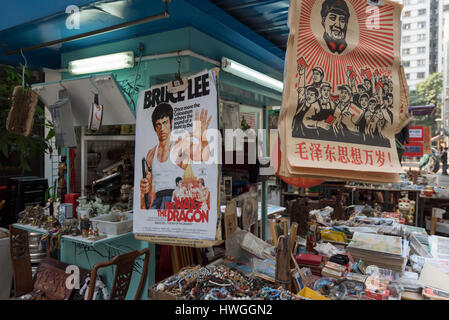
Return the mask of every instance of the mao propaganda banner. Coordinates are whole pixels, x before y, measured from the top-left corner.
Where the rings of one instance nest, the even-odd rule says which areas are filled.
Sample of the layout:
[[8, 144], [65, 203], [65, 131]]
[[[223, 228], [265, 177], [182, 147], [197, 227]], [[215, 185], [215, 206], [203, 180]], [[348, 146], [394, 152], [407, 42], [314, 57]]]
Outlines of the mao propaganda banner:
[[287, 48], [286, 65], [284, 76], [284, 92], [280, 123], [284, 173], [288, 175], [304, 174], [307, 168], [321, 170], [317, 175], [328, 175], [331, 170], [361, 171], [376, 174], [396, 174], [402, 172], [396, 149], [395, 134], [397, 128], [404, 121], [399, 117], [401, 108], [400, 55], [400, 23], [401, 5], [390, 1], [383, 1], [381, 6], [368, 5], [366, 0], [292, 0], [290, 4], [290, 35]]
[[134, 220], [133, 231], [138, 236], [164, 236], [176, 238], [214, 240], [217, 232], [218, 192], [218, 162], [213, 159], [217, 156], [218, 140], [210, 135], [218, 129], [217, 108], [217, 72], [207, 70], [188, 78], [188, 85], [177, 92], [172, 83], [154, 86], [140, 94], [136, 119], [135, 177], [134, 196]]

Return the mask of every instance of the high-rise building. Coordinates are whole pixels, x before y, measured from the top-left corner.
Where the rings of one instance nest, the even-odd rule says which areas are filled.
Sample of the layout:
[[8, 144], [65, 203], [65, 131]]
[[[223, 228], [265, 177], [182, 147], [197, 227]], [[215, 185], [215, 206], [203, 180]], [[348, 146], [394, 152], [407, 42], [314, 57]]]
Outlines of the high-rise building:
[[407, 80], [410, 90], [415, 90], [417, 84], [425, 79], [429, 75], [435, 72], [441, 72], [443, 59], [442, 53], [443, 13], [449, 10], [449, 0], [397, 0], [404, 5], [401, 20], [401, 50], [402, 62], [404, 66]]
[[448, 144], [449, 140], [447, 136], [449, 133], [449, 10], [444, 12], [442, 22], [443, 29], [442, 36], [442, 48], [441, 52], [442, 58], [442, 72], [444, 81], [443, 84], [443, 93], [442, 91], [443, 105], [442, 118], [444, 127], [445, 129], [446, 137], [445, 139]]

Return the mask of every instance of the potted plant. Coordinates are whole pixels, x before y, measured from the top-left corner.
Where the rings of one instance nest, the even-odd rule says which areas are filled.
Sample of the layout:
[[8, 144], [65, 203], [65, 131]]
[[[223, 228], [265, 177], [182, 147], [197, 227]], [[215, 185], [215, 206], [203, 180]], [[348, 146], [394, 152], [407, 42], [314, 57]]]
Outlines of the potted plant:
[[[6, 122], [11, 106], [11, 99], [14, 88], [19, 85], [22, 85], [22, 73], [20, 69], [10, 66], [4, 65], [0, 65], [0, 176], [25, 175], [32, 172], [31, 163], [32, 159], [39, 155], [40, 151], [51, 154], [53, 151], [50, 141], [55, 135], [52, 123], [45, 119], [45, 115], [44, 106], [40, 102], [36, 108], [36, 112], [34, 116], [34, 122], [33, 129], [29, 136], [22, 136], [11, 133], [6, 128]], [[51, 128], [46, 136], [41, 132], [44, 132], [43, 127]], [[25, 72], [25, 79], [30, 79], [30, 71]]]

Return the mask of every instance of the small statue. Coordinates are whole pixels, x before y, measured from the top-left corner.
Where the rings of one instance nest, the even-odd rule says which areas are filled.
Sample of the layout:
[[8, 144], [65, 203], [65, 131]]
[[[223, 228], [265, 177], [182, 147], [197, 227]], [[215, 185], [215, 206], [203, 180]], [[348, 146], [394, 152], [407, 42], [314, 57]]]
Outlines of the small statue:
[[88, 237], [93, 235], [93, 232], [92, 225], [91, 223], [87, 233]]
[[57, 228], [61, 227], [60, 223], [59, 223], [58, 219], [57, 219], [53, 216], [48, 216], [47, 219], [43, 225], [43, 228], [48, 231]]
[[133, 196], [134, 188], [132, 187], [129, 194], [128, 201], [127, 210], [132, 210], [133, 208]]
[[383, 211], [383, 208], [381, 204], [379, 203], [375, 203], [374, 206], [374, 216], [376, 217], [380, 217]]
[[61, 234], [65, 235], [69, 235], [69, 234], [73, 236], [77, 236], [81, 234], [81, 232], [78, 228], [78, 223], [77, 219], [71, 218], [69, 219], [64, 219], [61, 230], [60, 229]]
[[104, 214], [108, 213], [110, 209], [110, 205], [106, 205], [102, 204], [102, 202], [101, 198], [97, 197], [95, 197], [96, 199], [92, 206], [95, 210], [96, 209], [97, 214], [101, 215]]
[[93, 232], [93, 235], [95, 238], [99, 236], [99, 231], [97, 226], [96, 226]]
[[87, 201], [87, 197], [86, 196], [82, 196], [77, 199], [78, 204], [79, 203], [76, 209], [76, 211], [78, 219], [79, 220], [85, 216], [88, 218], [91, 217], [91, 214], [93, 210], [92, 205], [91, 203]]
[[415, 201], [411, 200], [408, 199], [408, 197], [404, 197], [401, 199], [399, 199], [398, 204], [398, 209], [397, 209], [406, 220], [409, 224], [412, 224], [414, 220], [415, 205]]
[[128, 185], [132, 183], [133, 179], [133, 174], [132, 176], [133, 170], [129, 152], [125, 152], [122, 156], [121, 159], [123, 162], [122, 168], [123, 170], [121, 177], [121, 183], [125, 185]]
[[122, 185], [120, 189], [120, 198], [121, 202], [127, 202], [129, 198], [129, 196], [131, 192], [132, 186], [127, 184], [123, 185]]
[[62, 203], [63, 202], [64, 202], [65, 195], [67, 192], [67, 187], [65, 177], [67, 170], [66, 160], [66, 156], [61, 156], [61, 162], [59, 163], [58, 170], [58, 186], [57, 191], [58, 197]]
[[29, 214], [28, 213], [29, 220], [25, 221], [35, 227], [41, 228], [47, 220], [47, 216], [44, 214], [44, 210], [40, 205], [36, 205], [30, 209]]
[[49, 216], [54, 216], [54, 199], [52, 198], [50, 198], [48, 202], [48, 205], [47, 205]]
[[19, 219], [18, 223], [21, 224], [25, 225], [33, 223], [32, 222], [32, 216], [33, 218], [32, 209], [34, 207], [30, 206], [26, 206], [25, 209], [25, 211], [23, 217], [20, 219]]
[[90, 220], [86, 217], [85, 216], [81, 218], [80, 223], [80, 227], [82, 234], [83, 238], [87, 238], [88, 236], [88, 231], [90, 228], [90, 224], [91, 226]]

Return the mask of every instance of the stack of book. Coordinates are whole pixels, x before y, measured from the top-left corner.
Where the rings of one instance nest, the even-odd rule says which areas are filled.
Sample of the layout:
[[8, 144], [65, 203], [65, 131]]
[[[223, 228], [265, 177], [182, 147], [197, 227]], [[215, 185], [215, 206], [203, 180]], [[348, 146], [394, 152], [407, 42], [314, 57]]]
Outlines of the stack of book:
[[324, 267], [321, 272], [322, 277], [329, 277], [339, 279], [343, 276], [344, 273], [346, 268], [343, 266], [339, 264], [333, 262], [327, 261], [329, 262], [326, 262]]
[[390, 236], [377, 234], [372, 234], [355, 232], [351, 242], [347, 247], [348, 251], [355, 260], [363, 260], [366, 266], [375, 265], [381, 268], [392, 270], [402, 273], [404, 271], [407, 260], [409, 249], [407, 241], [403, 241], [401, 237]]
[[299, 267], [304, 268], [302, 267], [309, 268], [310, 268], [312, 274], [317, 276], [321, 276], [321, 271], [325, 264], [325, 260], [324, 262], [323, 256], [319, 255], [309, 254], [305, 253], [301, 253], [297, 255], [296, 260], [298, 264]]

